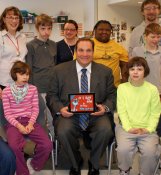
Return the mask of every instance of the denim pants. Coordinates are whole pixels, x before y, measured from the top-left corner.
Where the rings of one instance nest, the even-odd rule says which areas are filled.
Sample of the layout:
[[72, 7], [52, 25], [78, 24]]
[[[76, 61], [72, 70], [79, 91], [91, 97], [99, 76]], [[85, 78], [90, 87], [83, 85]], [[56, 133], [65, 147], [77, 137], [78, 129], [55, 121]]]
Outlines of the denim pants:
[[3, 141], [1, 137], [0, 138], [0, 175], [14, 175], [16, 168], [16, 159], [14, 154], [7, 144]]
[[[29, 171], [26, 164], [24, 156], [23, 149], [25, 145], [26, 141], [26, 137], [33, 141], [36, 145], [34, 154], [31, 163], [32, 167], [37, 171], [39, 171], [41, 170], [48, 159], [50, 153], [52, 149], [52, 143], [49, 139], [48, 136], [44, 130], [39, 124], [35, 123], [34, 126], [34, 130], [30, 133], [26, 135], [21, 134], [17, 128], [9, 124], [8, 123], [5, 127], [8, 143], [15, 154], [16, 156], [16, 164], [17, 166], [16, 171], [16, 175], [29, 175]], [[26, 126], [28, 123], [29, 118], [20, 117], [16, 120], [24, 126]]]

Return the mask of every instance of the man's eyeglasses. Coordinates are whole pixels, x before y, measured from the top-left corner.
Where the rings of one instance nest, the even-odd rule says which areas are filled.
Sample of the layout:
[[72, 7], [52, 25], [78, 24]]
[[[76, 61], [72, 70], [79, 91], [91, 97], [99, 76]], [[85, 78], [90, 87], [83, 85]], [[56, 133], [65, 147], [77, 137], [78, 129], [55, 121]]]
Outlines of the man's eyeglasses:
[[153, 6], [151, 7], [145, 7], [144, 10], [148, 11], [152, 10], [156, 10], [160, 8], [157, 6]]
[[68, 28], [64, 29], [64, 31], [68, 31], [73, 32], [77, 30], [75, 29], [66, 29]]
[[21, 19], [17, 16], [16, 17], [10, 16], [8, 16], [10, 17], [6, 17], [7, 19], [12, 21], [15, 20], [17, 21]]

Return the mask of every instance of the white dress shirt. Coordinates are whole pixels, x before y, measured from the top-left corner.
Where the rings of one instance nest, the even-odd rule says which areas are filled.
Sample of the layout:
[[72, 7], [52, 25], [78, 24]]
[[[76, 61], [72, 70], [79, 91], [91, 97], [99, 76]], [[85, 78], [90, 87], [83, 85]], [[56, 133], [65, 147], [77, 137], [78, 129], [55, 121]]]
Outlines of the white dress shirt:
[[80, 70], [85, 69], [87, 69], [87, 72], [86, 72], [88, 80], [88, 92], [90, 92], [90, 86], [91, 72], [91, 62], [87, 67], [83, 67], [79, 64], [77, 60], [76, 61], [76, 67], [78, 78], [79, 88], [79, 92], [81, 92], [81, 77], [82, 71]]

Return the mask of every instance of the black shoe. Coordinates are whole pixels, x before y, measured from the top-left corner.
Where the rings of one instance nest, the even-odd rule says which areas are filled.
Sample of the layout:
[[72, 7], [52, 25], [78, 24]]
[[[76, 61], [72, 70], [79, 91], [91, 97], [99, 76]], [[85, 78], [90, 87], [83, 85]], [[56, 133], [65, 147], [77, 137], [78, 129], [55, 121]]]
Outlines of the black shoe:
[[72, 167], [70, 170], [69, 175], [81, 175], [80, 169], [77, 169]]
[[88, 161], [89, 168], [88, 175], [99, 175], [100, 174], [99, 169], [95, 169], [91, 163], [92, 162]]

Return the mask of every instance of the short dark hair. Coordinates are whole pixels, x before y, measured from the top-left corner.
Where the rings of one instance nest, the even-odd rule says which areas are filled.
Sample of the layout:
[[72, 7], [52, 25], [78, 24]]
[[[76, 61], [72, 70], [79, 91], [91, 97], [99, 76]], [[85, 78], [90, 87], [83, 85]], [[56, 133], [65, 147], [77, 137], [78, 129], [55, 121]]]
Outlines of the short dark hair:
[[64, 28], [67, 23], [72, 24], [74, 25], [76, 30], [78, 30], [78, 26], [77, 22], [71, 19], [70, 19], [64, 23], [63, 28], [64, 30]]
[[157, 0], [144, 0], [141, 6], [141, 12], [145, 11], [144, 10], [144, 7], [148, 4], [153, 4], [158, 5], [158, 9], [160, 9], [161, 7], [160, 2]]
[[113, 30], [112, 24], [108, 21], [106, 20], [99, 20], [95, 25], [93, 29], [93, 34], [94, 32], [100, 24], [108, 24], [110, 27], [112, 32]]
[[157, 23], [150, 23], [150, 24], [146, 26], [144, 33], [146, 36], [150, 34], [154, 34], [161, 35], [161, 26]]
[[90, 42], [92, 46], [93, 52], [94, 50], [94, 41], [89, 38], [85, 37], [81, 37], [83, 38], [79, 38], [76, 43], [75, 47], [75, 51], [77, 51], [78, 45], [80, 42], [85, 41]]
[[41, 14], [37, 16], [35, 22], [35, 26], [38, 31], [39, 27], [40, 26], [51, 26], [52, 27], [53, 26], [53, 22], [51, 17], [45, 14]]
[[17, 81], [17, 78], [16, 73], [24, 74], [27, 73], [30, 75], [31, 74], [31, 70], [28, 64], [24, 62], [20, 61], [16, 61], [16, 63], [15, 61], [10, 71], [11, 76], [14, 81]]
[[129, 76], [129, 69], [135, 66], [143, 66], [144, 68], [144, 77], [148, 76], [150, 72], [150, 71], [147, 61], [142, 57], [134, 57], [130, 59], [127, 65], [127, 76]]
[[23, 19], [22, 15], [20, 11], [17, 7], [12, 6], [5, 8], [5, 9], [2, 13], [0, 17], [0, 31], [4, 30], [4, 29], [8, 30], [6, 24], [5, 25], [4, 21], [3, 17], [4, 19], [9, 11], [13, 11], [15, 16], [18, 16], [19, 18], [19, 25], [17, 29], [17, 31], [21, 31], [19, 30], [23, 29]]

